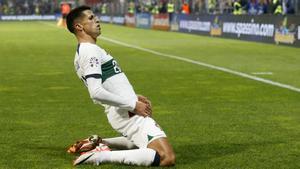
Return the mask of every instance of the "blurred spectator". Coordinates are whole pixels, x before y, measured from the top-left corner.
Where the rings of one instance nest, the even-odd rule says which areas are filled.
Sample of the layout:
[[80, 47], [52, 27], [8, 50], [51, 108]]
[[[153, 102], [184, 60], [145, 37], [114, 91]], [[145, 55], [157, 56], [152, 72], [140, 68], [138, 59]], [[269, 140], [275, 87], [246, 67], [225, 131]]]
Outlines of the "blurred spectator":
[[23, 5], [24, 10], [24, 14], [30, 14], [30, 10], [29, 6], [30, 8], [28, 1], [26, 0]]
[[12, 15], [15, 14], [15, 10], [14, 6], [15, 6], [13, 2], [12, 1], [9, 1], [7, 2], [8, 6], [8, 14]]
[[208, 13], [210, 14], [214, 14], [216, 9], [217, 1], [215, 0], [208, 0]]
[[256, 0], [249, 0], [248, 4], [247, 5], [247, 10], [248, 14], [253, 15], [257, 15], [258, 13], [258, 4]]
[[25, 15], [40, 14], [44, 15], [45, 14], [53, 14], [58, 6], [54, 3], [57, 1], [49, 0], [7, 0], [3, 0], [1, 1], [1, 6], [0, 13], [4, 14], [5, 15]]
[[71, 10], [71, 4], [70, 4], [66, 2], [62, 2], [60, 5], [62, 6], [60, 6], [61, 8], [61, 12], [62, 16], [58, 21], [57, 26], [61, 27], [65, 27], [67, 26], [66, 23], [66, 18], [69, 13]]
[[241, 15], [242, 13], [242, 6], [240, 0], [235, 0], [235, 1], [233, 5], [233, 14], [236, 15]]
[[118, 13], [122, 14], [126, 13], [125, 12], [124, 8], [125, 10], [125, 0], [120, 0], [120, 12]]
[[142, 12], [142, 8], [140, 3], [135, 3], [135, 12], [138, 13]]
[[280, 0], [273, 0], [273, 8], [272, 12], [273, 10], [273, 14], [278, 15], [279, 15], [283, 14], [282, 1]]
[[232, 13], [236, 15], [241, 14], [259, 15], [268, 13], [273, 14], [292, 14], [299, 13], [300, 7], [300, 0], [0, 0], [0, 15], [31, 15], [35, 14], [40, 15], [60, 13], [60, 2], [66, 1], [72, 3], [72, 6], [77, 5], [89, 5], [97, 13], [109, 15], [114, 14], [118, 15], [126, 13], [138, 13], [142, 12], [151, 13], [168, 13], [173, 10], [171, 13], [182, 13], [187, 14], [191, 13], [196, 14], [227, 14]]
[[173, 2], [173, 1], [170, 0], [167, 5], [167, 11], [169, 14], [173, 14], [175, 11], [175, 6]]
[[103, 2], [105, 3], [102, 3], [100, 12], [102, 16], [103, 15], [106, 15], [107, 13], [107, 3]]
[[267, 4], [265, 0], [259, 0], [257, 7], [258, 9], [257, 14], [259, 15], [268, 13], [267, 12]]
[[4, 4], [2, 8], [3, 9], [3, 13], [4, 15], [8, 15], [9, 13], [9, 9], [7, 5], [8, 4]]
[[165, 1], [159, 1], [158, 5], [159, 11], [159, 13], [167, 13], [167, 5]]
[[222, 10], [221, 13], [228, 13], [226, 14], [232, 13], [233, 9], [233, 1], [229, 0], [219, 0], [224, 2], [221, 3], [224, 4], [224, 7], [221, 8], [224, 8], [219, 10]]
[[197, 14], [201, 14], [206, 13], [205, 8], [205, 0], [194, 0], [196, 1], [192, 1], [194, 2], [193, 7], [193, 11]]
[[186, 14], [190, 14], [190, 9], [189, 4], [185, 1], [182, 6], [181, 9], [181, 13]]
[[171, 22], [172, 21], [175, 10], [175, 7], [173, 1], [169, 1], [167, 5], [167, 11], [169, 15], [169, 21]]
[[128, 13], [130, 14], [134, 14], [135, 12], [135, 6], [134, 2], [130, 1], [128, 5]]
[[[283, 13], [286, 14], [294, 14], [295, 12], [294, 8], [294, 4], [292, 0], [283, 0]], [[298, 3], [300, 3], [299, 1]]]
[[154, 14], [158, 14], [159, 12], [159, 8], [157, 2], [153, 2], [151, 6], [151, 13]]
[[221, 15], [224, 11], [225, 5], [225, 0], [219, 0], [217, 1], [218, 3], [219, 9], [219, 13], [221, 13]]

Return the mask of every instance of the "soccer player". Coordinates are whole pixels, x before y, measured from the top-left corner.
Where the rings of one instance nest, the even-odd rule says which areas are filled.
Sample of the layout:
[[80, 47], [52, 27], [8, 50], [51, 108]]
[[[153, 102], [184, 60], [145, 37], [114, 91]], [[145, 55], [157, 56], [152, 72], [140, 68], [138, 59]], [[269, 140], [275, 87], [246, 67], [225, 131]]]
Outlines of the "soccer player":
[[118, 163], [143, 166], [170, 166], [175, 164], [175, 154], [164, 132], [159, 126], [151, 117], [152, 110], [148, 100], [142, 96], [138, 97], [135, 93], [131, 85], [126, 76], [114, 58], [103, 49], [96, 44], [97, 38], [101, 33], [100, 21], [96, 15], [92, 12], [90, 7], [86, 6], [81, 6], [72, 10], [67, 17], [67, 29], [77, 37], [78, 44], [74, 62], [75, 67], [78, 77], [83, 81], [87, 88], [91, 98], [94, 102], [103, 105], [109, 122], [113, 128], [124, 136], [110, 140], [116, 144], [129, 144], [131, 141], [138, 149], [111, 151], [91, 151], [83, 154], [75, 160], [74, 165], [85, 163], [99, 164], [104, 163]]

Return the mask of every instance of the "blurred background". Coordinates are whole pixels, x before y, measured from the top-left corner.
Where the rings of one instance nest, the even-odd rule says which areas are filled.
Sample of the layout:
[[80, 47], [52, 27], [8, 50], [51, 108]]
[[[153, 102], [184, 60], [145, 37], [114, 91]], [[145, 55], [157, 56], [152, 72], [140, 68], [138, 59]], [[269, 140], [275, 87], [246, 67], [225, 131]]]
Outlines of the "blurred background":
[[[80, 5], [90, 5], [101, 20], [101, 38], [96, 42], [117, 60], [135, 88], [136, 92], [147, 96], [153, 103], [154, 117], [165, 130], [174, 148], [177, 158], [176, 169], [245, 168], [295, 169], [300, 167], [300, 93], [300, 15], [299, 0], [75, 0], [0, 0], [0, 151], [0, 169], [32, 168], [43, 169], [75, 169], [71, 164], [75, 157], [66, 154], [66, 148], [76, 141], [93, 134], [98, 134], [104, 137], [112, 137], [119, 136], [108, 123], [103, 110], [93, 104], [85, 87], [75, 75], [73, 61], [77, 46], [76, 38], [65, 29], [65, 18], [70, 10]], [[110, 164], [101, 164], [100, 169], [123, 169], [132, 167]], [[97, 167], [87, 165], [79, 167], [93, 169]]]
[[68, 1], [56, 0], [0, 0], [0, 15], [18, 15], [27, 14], [25, 15], [34, 14], [52, 14], [60, 12], [61, 4], [65, 2], [69, 3], [73, 7], [84, 4], [89, 5], [93, 8], [95, 12], [106, 14], [119, 14], [148, 12], [151, 13], [167, 13], [169, 12], [189, 14], [233, 14], [237, 15], [242, 14], [256, 15], [269, 14], [299, 14], [300, 6], [299, 0], [72, 0]]

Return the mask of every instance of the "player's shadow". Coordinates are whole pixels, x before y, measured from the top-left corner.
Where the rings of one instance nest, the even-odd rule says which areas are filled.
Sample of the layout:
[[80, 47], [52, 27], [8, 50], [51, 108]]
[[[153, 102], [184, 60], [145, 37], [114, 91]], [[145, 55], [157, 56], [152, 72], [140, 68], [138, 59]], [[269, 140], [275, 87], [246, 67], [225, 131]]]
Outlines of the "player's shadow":
[[260, 142], [262, 143], [258, 143], [234, 144], [236, 143], [228, 144], [217, 143], [207, 144], [188, 144], [180, 145], [173, 148], [175, 148], [176, 156], [176, 161], [182, 164], [187, 164], [203, 162], [216, 158], [217, 158], [229, 155], [237, 154], [247, 150], [249, 147], [254, 146], [261, 146], [273, 144], [277, 144], [279, 143], [269, 142]]

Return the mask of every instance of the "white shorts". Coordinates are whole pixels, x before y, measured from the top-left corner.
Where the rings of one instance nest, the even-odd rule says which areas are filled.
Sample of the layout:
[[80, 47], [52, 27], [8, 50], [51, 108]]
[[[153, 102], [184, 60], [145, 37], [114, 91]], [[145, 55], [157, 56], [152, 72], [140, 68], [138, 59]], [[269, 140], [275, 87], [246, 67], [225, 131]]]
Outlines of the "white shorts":
[[111, 107], [108, 112], [107, 115], [108, 120], [111, 125], [114, 129], [133, 142], [137, 147], [142, 148], [146, 148], [148, 144], [158, 138], [167, 137], [165, 133], [155, 121], [150, 117], [144, 117], [136, 115], [135, 115], [131, 117], [130, 116], [127, 112], [121, 111], [116, 108]]

